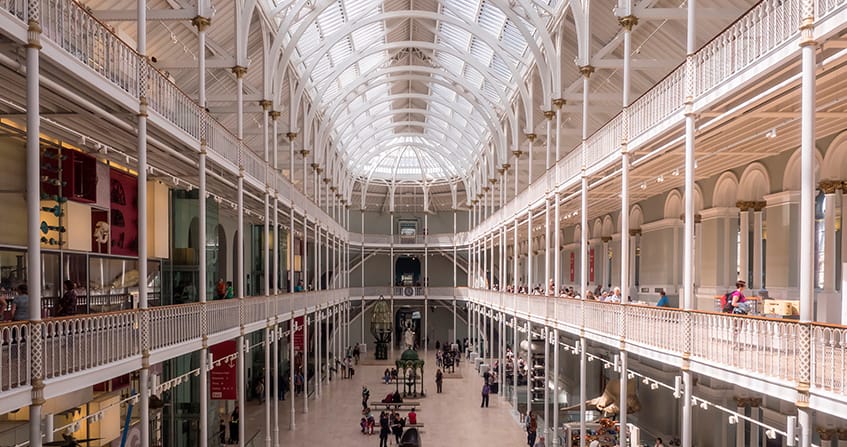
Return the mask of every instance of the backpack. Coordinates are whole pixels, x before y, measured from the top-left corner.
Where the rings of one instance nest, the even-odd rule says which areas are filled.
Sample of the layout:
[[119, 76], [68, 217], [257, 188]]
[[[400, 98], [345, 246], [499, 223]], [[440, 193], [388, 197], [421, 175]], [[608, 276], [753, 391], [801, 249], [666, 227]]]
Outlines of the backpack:
[[732, 305], [732, 297], [734, 293], [734, 291], [730, 291], [732, 292], [728, 292], [723, 296], [723, 300], [724, 304], [722, 308], [722, 312], [727, 313], [733, 313], [734, 308]]

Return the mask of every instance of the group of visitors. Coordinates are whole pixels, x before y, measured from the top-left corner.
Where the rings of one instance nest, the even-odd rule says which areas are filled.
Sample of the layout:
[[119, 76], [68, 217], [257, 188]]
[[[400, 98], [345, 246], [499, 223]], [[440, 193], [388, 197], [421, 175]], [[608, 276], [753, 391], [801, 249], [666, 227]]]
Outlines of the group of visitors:
[[215, 299], [221, 300], [222, 299], [230, 299], [234, 297], [234, 292], [233, 285], [232, 281], [227, 281], [225, 282], [223, 278], [220, 278], [216, 285], [215, 292]]

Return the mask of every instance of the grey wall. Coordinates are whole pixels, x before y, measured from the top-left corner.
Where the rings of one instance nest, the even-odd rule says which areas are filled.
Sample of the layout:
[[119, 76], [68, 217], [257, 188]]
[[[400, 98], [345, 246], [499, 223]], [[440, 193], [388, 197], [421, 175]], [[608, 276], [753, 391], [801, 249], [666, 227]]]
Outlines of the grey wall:
[[[387, 213], [365, 212], [364, 227], [364, 233], [369, 234], [390, 234], [391, 230], [391, 214]], [[453, 211], [445, 211], [429, 214], [428, 218], [429, 234], [444, 233], [453, 233]], [[398, 219], [416, 219], [418, 222], [418, 229], [422, 232], [424, 225], [424, 213], [411, 213], [395, 212], [394, 216], [395, 226], [395, 235], [397, 231], [396, 223]], [[350, 231], [356, 233], [362, 233], [361, 217], [362, 211], [351, 211], [350, 224]], [[467, 231], [467, 211], [460, 210], [455, 212], [456, 216], [457, 232]]]

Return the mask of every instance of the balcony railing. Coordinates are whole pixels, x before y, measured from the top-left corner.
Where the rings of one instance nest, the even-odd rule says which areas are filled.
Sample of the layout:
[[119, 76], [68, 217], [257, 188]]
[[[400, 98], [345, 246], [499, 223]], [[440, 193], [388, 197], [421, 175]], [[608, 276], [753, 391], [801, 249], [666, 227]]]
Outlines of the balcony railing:
[[[144, 310], [136, 309], [99, 314], [92, 314], [46, 320], [39, 322], [12, 322], [0, 323], [0, 399], [7, 392], [29, 385], [35, 367], [44, 372], [44, 379], [54, 379], [119, 362], [140, 358], [141, 352], [159, 353], [168, 359], [167, 349], [176, 345], [194, 345], [193, 349], [201, 349], [203, 337], [210, 337], [229, 331], [238, 331], [241, 326], [260, 328], [275, 317], [288, 315], [306, 309], [347, 301], [348, 289], [334, 290], [215, 301], [155, 307]], [[34, 355], [35, 334], [41, 334], [40, 344], [44, 355]]]
[[847, 327], [818, 324], [804, 324], [796, 321], [634, 305], [624, 305], [566, 298], [520, 295], [472, 289], [468, 292], [470, 301], [527, 317], [543, 319], [549, 315], [551, 321], [573, 328], [575, 334], [583, 329], [588, 333], [606, 337], [616, 346], [622, 333], [621, 323], [625, 322], [625, 343], [681, 357], [686, 350], [685, 325], [691, 324], [690, 355], [692, 359], [720, 366], [724, 369], [784, 383], [800, 383], [801, 345], [804, 331], [808, 328], [811, 336], [811, 390], [833, 393], [843, 397], [847, 396]]

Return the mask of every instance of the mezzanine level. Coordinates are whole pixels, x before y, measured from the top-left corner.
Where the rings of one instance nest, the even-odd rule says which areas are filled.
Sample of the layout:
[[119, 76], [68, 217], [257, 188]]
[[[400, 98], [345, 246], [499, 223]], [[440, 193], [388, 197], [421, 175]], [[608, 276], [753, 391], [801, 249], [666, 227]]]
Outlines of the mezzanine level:
[[[687, 359], [691, 371], [790, 402], [797, 401], [797, 390], [803, 380], [804, 365], [808, 365], [811, 408], [832, 415], [843, 415], [847, 409], [847, 371], [844, 367], [847, 356], [847, 327], [765, 318], [635, 305], [627, 305], [572, 299], [525, 295], [475, 289], [468, 289], [468, 305], [479, 305], [483, 312], [498, 312], [537, 324], [557, 328], [561, 331], [618, 349], [624, 342], [627, 351], [680, 369]], [[803, 359], [801, 355], [804, 340], [811, 342], [810, 359]], [[690, 327], [690, 338], [686, 339], [686, 327]]]
[[[39, 322], [0, 322], [0, 414], [31, 404], [31, 372], [38, 367], [44, 374], [44, 398], [50, 399], [142, 368], [142, 352], [149, 352], [149, 363], [153, 364], [201, 349], [205, 338], [210, 345], [287, 321], [293, 318], [348, 302], [348, 288], [323, 291], [223, 300], [156, 307], [52, 319]], [[41, 343], [33, 343], [33, 339], [40, 339]]]

